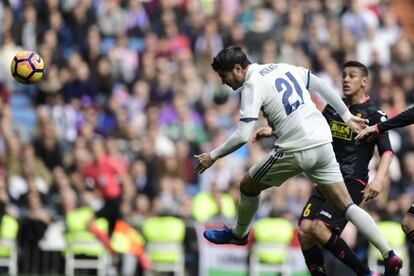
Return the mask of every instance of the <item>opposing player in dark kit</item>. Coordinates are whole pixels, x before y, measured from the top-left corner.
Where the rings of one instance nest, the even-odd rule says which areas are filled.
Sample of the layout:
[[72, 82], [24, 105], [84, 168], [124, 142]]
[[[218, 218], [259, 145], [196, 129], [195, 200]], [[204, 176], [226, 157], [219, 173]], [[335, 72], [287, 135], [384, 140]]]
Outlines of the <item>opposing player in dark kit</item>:
[[[393, 155], [388, 135], [384, 134], [369, 142], [355, 140], [355, 134], [346, 126], [333, 108], [329, 105], [324, 109], [323, 114], [330, 126], [333, 138], [333, 148], [348, 190], [355, 204], [360, 204], [364, 199], [369, 200], [375, 198], [381, 190], [383, 181], [391, 163]], [[325, 269], [321, 245], [328, 250], [337, 258], [348, 266], [358, 275], [376, 275], [360, 261], [349, 247], [339, 236], [347, 223], [344, 214], [335, 212], [331, 206], [325, 199], [317, 186], [303, 209], [299, 225], [299, 238], [307, 266], [313, 276], [327, 275]], [[368, 70], [364, 65], [356, 61], [351, 61], [343, 64], [342, 79], [343, 92], [347, 104], [352, 114], [368, 119], [373, 124], [386, 120], [385, 114], [370, 100], [365, 91], [368, 84]], [[377, 146], [380, 158], [377, 172], [374, 179], [368, 184], [368, 165], [373, 155], [375, 146]], [[386, 262], [386, 269], [389, 269]]]

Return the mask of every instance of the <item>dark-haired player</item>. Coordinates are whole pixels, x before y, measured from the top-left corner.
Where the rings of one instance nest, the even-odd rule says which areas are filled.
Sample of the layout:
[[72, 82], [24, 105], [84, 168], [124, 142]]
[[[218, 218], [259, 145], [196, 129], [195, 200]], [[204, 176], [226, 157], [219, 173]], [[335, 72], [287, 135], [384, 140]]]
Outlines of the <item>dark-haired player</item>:
[[209, 229], [204, 232], [204, 237], [211, 242], [218, 244], [234, 244], [243, 245], [247, 243], [247, 232], [260, 204], [260, 192], [272, 186], [279, 186], [289, 178], [303, 172], [318, 186], [324, 196], [337, 212], [344, 214], [372, 244], [376, 246], [385, 258], [385, 262], [390, 275], [397, 274], [402, 266], [402, 261], [393, 251], [373, 220], [366, 211], [354, 204], [347, 190], [331, 144], [332, 138], [330, 129], [323, 115], [317, 110], [310, 97], [308, 88], [318, 91], [337, 112], [345, 123], [352, 131], [359, 132], [365, 120], [352, 115], [340, 97], [323, 81], [304, 68], [285, 64], [251, 64], [247, 57], [240, 47], [229, 47], [220, 51], [213, 60], [212, 67], [217, 72], [223, 83], [240, 92], [241, 96], [240, 122], [236, 131], [221, 145], [209, 153], [203, 153], [196, 156], [198, 163], [195, 169], [195, 173], [202, 173], [218, 159], [229, 154], [248, 142], [254, 131], [255, 122], [258, 118], [261, 110], [266, 117], [270, 127], [256, 134], [256, 138], [273, 135], [277, 138], [274, 149], [262, 160], [251, 168], [245, 175], [240, 185], [241, 195], [238, 206], [237, 223], [233, 228]]
[[[355, 134], [345, 124], [332, 107], [328, 105], [322, 112], [330, 126], [333, 138], [333, 148], [348, 190], [355, 204], [360, 204], [364, 199], [369, 200], [375, 198], [381, 190], [383, 181], [391, 163], [393, 155], [388, 135], [383, 134], [368, 142], [355, 140]], [[357, 257], [344, 241], [339, 236], [345, 227], [347, 221], [343, 213], [337, 214], [325, 199], [318, 187], [316, 187], [305, 206], [299, 224], [299, 238], [307, 266], [313, 276], [327, 275], [325, 269], [321, 245], [328, 250], [337, 258], [348, 266], [358, 275], [375, 275]], [[368, 83], [368, 70], [364, 65], [356, 61], [349, 61], [343, 65], [342, 76], [342, 87], [346, 102], [352, 114], [368, 119], [373, 124], [386, 120], [386, 116], [369, 98], [366, 94], [366, 87]], [[375, 146], [377, 146], [380, 158], [377, 172], [374, 179], [368, 184], [368, 165], [373, 155]]]

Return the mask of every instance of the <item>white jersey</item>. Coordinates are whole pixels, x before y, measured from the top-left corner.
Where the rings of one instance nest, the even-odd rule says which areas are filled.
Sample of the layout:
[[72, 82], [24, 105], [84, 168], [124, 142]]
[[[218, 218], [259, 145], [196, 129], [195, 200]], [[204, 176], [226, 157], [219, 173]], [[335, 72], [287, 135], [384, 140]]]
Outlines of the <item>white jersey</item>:
[[276, 137], [275, 146], [285, 152], [292, 152], [307, 149], [332, 142], [331, 132], [327, 122], [320, 111], [316, 107], [312, 101], [308, 90], [310, 74], [310, 70], [304, 68], [286, 64], [251, 64], [248, 69], [245, 82], [240, 89], [241, 97], [240, 120], [245, 121], [253, 120], [258, 118], [260, 111], [262, 111], [274, 133]]

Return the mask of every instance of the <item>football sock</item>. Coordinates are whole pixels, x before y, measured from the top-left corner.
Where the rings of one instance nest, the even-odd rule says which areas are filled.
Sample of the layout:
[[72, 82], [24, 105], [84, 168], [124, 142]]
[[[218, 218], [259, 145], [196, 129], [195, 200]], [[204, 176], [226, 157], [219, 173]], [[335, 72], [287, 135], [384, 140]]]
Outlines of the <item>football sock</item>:
[[150, 260], [148, 256], [144, 253], [143, 253], [138, 256], [138, 260], [141, 267], [144, 271], [146, 271], [150, 270], [152, 265]]
[[411, 230], [411, 231], [407, 233], [407, 237], [413, 245], [414, 243], [414, 230]]
[[337, 235], [333, 233], [329, 240], [323, 247], [328, 250], [339, 260], [345, 264], [349, 267], [358, 275], [369, 275], [370, 271], [368, 267], [363, 264], [349, 247], [344, 240]]
[[237, 221], [236, 225], [232, 228], [234, 236], [241, 238], [245, 236], [249, 232], [249, 227], [259, 207], [260, 203], [260, 194], [254, 195], [246, 195], [245, 193], [241, 192], [238, 206]]
[[319, 245], [315, 245], [315, 246], [307, 250], [302, 250], [303, 255], [307, 266], [312, 276], [325, 276], [327, 275], [324, 263], [324, 259], [322, 250], [320, 246]]
[[391, 249], [390, 245], [386, 242], [384, 235], [380, 231], [376, 224], [370, 215], [365, 211], [353, 203], [348, 205], [346, 209], [345, 216], [348, 220], [352, 222], [366, 239], [374, 245], [381, 253], [385, 257]]
[[104, 232], [98, 228], [94, 225], [89, 225], [88, 227], [89, 231], [93, 233], [97, 239], [99, 239], [105, 247], [108, 250], [113, 254], [115, 254], [116, 253], [111, 244], [109, 236]]

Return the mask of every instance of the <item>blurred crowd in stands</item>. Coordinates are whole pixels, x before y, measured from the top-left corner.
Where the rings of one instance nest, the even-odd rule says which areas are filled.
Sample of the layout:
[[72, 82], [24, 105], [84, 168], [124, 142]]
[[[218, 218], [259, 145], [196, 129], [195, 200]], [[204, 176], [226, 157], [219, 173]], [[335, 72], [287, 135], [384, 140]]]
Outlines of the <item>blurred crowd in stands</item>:
[[[341, 63], [356, 59], [369, 67], [371, 83], [368, 94], [391, 117], [414, 103], [414, 69], [413, 46], [406, 37], [390, 7], [390, 1], [328, 0], [10, 0], [1, 0], [0, 5], [0, 197], [2, 210], [20, 219], [24, 241], [38, 242], [50, 222], [64, 219], [66, 213], [82, 205], [89, 205], [98, 208], [104, 198], [95, 185], [120, 185], [122, 192], [121, 212], [124, 218], [134, 226], [152, 215], [171, 215], [180, 217], [191, 223], [198, 218], [193, 203], [199, 193], [211, 193], [220, 211], [222, 196], [229, 196], [237, 202], [239, 194], [238, 183], [248, 167], [263, 157], [273, 144], [271, 138], [248, 145], [218, 162], [199, 177], [193, 174], [194, 154], [211, 150], [222, 142], [238, 124], [239, 96], [222, 84], [210, 65], [213, 57], [222, 48], [231, 45], [240, 45], [247, 51], [252, 62], [267, 63], [288, 63], [309, 68], [341, 94]], [[364, 205], [377, 219], [399, 220], [414, 198], [414, 127], [408, 127], [391, 133], [395, 156], [388, 178], [378, 199]], [[289, 184], [264, 192], [259, 216], [284, 216], [296, 222], [313, 185], [303, 176], [289, 180]], [[47, 73], [40, 84], [33, 86], [20, 85], [10, 76], [10, 60], [21, 49], [35, 49], [44, 59]], [[95, 181], [84, 172], [91, 163], [101, 160], [110, 168]], [[323, 100], [314, 93], [315, 103], [323, 109]], [[375, 174], [376, 163], [373, 159], [371, 173]], [[358, 240], [352, 231], [350, 240]], [[216, 218], [226, 212], [218, 211]]]

